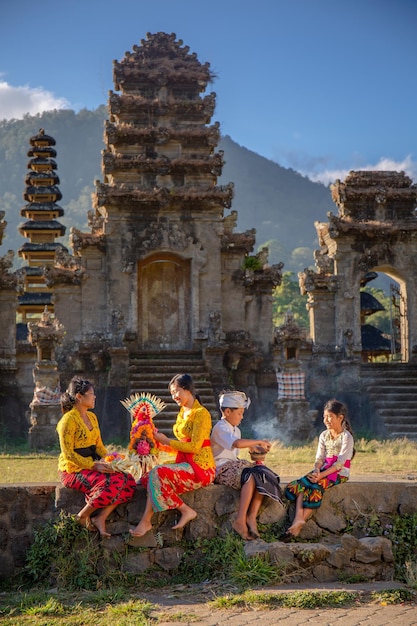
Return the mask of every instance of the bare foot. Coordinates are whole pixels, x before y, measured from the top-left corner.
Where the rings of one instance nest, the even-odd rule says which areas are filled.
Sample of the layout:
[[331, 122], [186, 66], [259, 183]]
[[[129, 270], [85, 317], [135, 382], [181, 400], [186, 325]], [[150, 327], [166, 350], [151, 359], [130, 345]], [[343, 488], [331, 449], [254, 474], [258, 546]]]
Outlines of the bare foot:
[[178, 529], [182, 528], [190, 521], [196, 518], [197, 516], [197, 512], [192, 509], [188, 507], [188, 508], [184, 510], [181, 514], [180, 520], [173, 527], [172, 525], [172, 529]]
[[247, 526], [249, 530], [250, 535], [254, 538], [257, 539], [260, 537], [259, 532], [257, 527], [256, 518], [254, 521], [247, 518]]
[[106, 531], [105, 522], [98, 516], [91, 518], [91, 522], [94, 527], [99, 531], [101, 537], [104, 538], [110, 538], [111, 534]]
[[252, 540], [252, 537], [249, 535], [247, 526], [244, 524], [234, 521], [232, 524], [232, 528], [246, 541]]
[[85, 516], [85, 517], [77, 515], [76, 518], [77, 523], [85, 528], [90, 531], [96, 531], [97, 529], [92, 522], [90, 517], [89, 516]]
[[294, 520], [292, 524], [288, 529], [288, 533], [295, 537], [298, 536], [301, 530], [305, 523], [305, 521], [303, 520], [296, 521]]
[[141, 537], [143, 536], [152, 529], [152, 524], [144, 521], [141, 521], [133, 530], [129, 530], [129, 534], [130, 533], [132, 537]]

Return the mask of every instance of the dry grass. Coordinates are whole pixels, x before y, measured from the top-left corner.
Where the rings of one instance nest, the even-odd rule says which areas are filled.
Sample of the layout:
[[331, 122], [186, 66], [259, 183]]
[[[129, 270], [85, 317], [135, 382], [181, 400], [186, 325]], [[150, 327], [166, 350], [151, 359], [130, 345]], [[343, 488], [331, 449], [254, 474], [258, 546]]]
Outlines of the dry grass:
[[[360, 439], [355, 441], [355, 448], [356, 452], [351, 469], [351, 477], [381, 474], [406, 478], [411, 475], [417, 478], [417, 442], [405, 439], [385, 440], [386, 441]], [[314, 466], [315, 453], [318, 439], [306, 445], [286, 446], [280, 442], [275, 442], [266, 460], [267, 465], [273, 469], [285, 480], [304, 475]]]
[[[356, 454], [352, 464], [351, 475], [352, 479], [361, 476], [381, 475], [400, 478], [412, 477], [417, 479], [417, 442], [406, 439], [387, 440], [385, 441], [360, 439], [355, 442]], [[3, 452], [0, 456], [0, 484], [20, 484], [58, 482], [57, 465], [58, 452], [47, 454], [37, 454], [32, 452], [10, 453]], [[266, 463], [280, 475], [284, 482], [302, 475], [311, 469], [314, 464], [315, 451], [317, 443], [317, 439], [307, 445], [286, 446], [280, 442], [275, 442], [271, 451], [267, 456]], [[111, 449], [116, 446], [107, 446]]]

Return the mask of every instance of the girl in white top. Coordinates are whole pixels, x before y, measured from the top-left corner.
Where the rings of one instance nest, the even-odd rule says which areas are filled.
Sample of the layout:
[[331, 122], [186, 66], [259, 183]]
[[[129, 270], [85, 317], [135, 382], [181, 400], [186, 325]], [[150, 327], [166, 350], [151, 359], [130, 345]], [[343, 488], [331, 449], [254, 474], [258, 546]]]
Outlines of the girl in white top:
[[351, 461], [354, 455], [354, 442], [346, 405], [333, 398], [324, 405], [323, 420], [327, 429], [320, 434], [317, 450], [314, 469], [305, 476], [288, 484], [284, 495], [291, 501], [296, 503], [296, 510], [294, 519], [287, 532], [288, 536], [298, 536], [302, 528], [315, 509], [321, 506], [324, 491], [336, 485], [347, 481], [349, 477], [349, 470]]

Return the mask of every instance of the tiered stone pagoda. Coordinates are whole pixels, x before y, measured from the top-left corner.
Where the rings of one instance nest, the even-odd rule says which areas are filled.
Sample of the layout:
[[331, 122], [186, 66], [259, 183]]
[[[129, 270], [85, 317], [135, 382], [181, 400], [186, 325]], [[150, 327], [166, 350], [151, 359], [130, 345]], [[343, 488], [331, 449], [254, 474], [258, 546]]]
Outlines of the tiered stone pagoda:
[[18, 255], [28, 263], [23, 272], [23, 294], [19, 296], [19, 304], [18, 311], [21, 315], [23, 324], [32, 318], [40, 318], [46, 306], [53, 312], [52, 290], [47, 287], [43, 272], [43, 266], [53, 265], [57, 248], [65, 249], [62, 244], [55, 242], [56, 238], [63, 236], [66, 229], [56, 218], [64, 216], [64, 210], [56, 203], [63, 198], [58, 186], [60, 181], [55, 171], [57, 168], [54, 138], [46, 134], [42, 128], [39, 133], [30, 139], [31, 148], [27, 154], [30, 159], [28, 166], [29, 171], [25, 179], [26, 189], [23, 196], [27, 203], [21, 210], [21, 214], [27, 221], [19, 225], [19, 233], [30, 240], [18, 250]]
[[[174, 34], [150, 34], [120, 61], [114, 61], [114, 82], [117, 92], [109, 92], [109, 120], [105, 128], [105, 148], [102, 161], [103, 182], [96, 181], [94, 212], [90, 212], [90, 234], [71, 229], [71, 240], [75, 256], [61, 259], [47, 273], [48, 285], [54, 288], [56, 315], [67, 331], [62, 357], [66, 367], [96, 373], [106, 391], [106, 397], [120, 398], [129, 391], [148, 390], [165, 397], [171, 370], [195, 373], [200, 391], [206, 389], [205, 401], [216, 413], [212, 387], [225, 384], [231, 376], [256, 386], [256, 370], [268, 352], [273, 336], [271, 301], [272, 290], [281, 280], [281, 266], [268, 266], [266, 249], [247, 262], [255, 242], [254, 232], [233, 233], [237, 214], [223, 215], [232, 203], [233, 185], [219, 186], [216, 181], [222, 170], [223, 154], [214, 150], [220, 138], [219, 123], [210, 124], [215, 106], [215, 93], [203, 94], [214, 77], [208, 63], [202, 64]], [[224, 364], [235, 347], [240, 351], [239, 365], [229, 373]], [[157, 370], [164, 354], [166, 362], [159, 375]], [[275, 401], [275, 391], [271, 389], [271, 402]], [[273, 368], [269, 376], [275, 379]]]

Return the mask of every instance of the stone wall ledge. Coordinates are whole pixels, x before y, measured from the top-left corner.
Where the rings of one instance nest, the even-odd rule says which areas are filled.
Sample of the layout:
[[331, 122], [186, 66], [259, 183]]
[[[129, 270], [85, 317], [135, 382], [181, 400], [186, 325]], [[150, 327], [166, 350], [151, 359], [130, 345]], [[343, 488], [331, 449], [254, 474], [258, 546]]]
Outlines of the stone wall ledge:
[[[376, 513], [382, 525], [389, 524], [395, 515], [412, 515], [417, 509], [417, 484], [401, 482], [351, 482], [333, 488], [326, 494], [322, 505], [304, 527], [297, 543], [284, 543], [280, 541], [268, 543], [260, 539], [245, 544], [246, 555], [267, 553], [271, 561], [284, 563], [292, 582], [307, 580], [323, 582], [340, 580], [340, 570], [347, 576], [358, 574], [369, 580], [392, 580], [394, 569], [391, 542], [384, 537], [369, 537], [368, 527]], [[141, 572], [152, 566], [158, 566], [167, 571], [175, 569], [184, 555], [178, 544], [183, 538], [192, 543], [201, 538], [209, 539], [231, 530], [231, 523], [237, 511], [240, 492], [220, 485], [211, 486], [185, 495], [184, 500], [198, 512], [198, 516], [183, 529], [172, 531], [172, 526], [179, 517], [176, 511], [154, 514], [153, 531], [140, 538], [132, 538], [128, 531], [136, 525], [140, 519], [145, 505], [146, 493], [139, 485], [132, 501], [118, 507], [109, 518], [107, 527], [112, 536], [101, 543], [101, 549], [123, 553], [129, 547], [123, 566], [124, 571], [134, 573]], [[85, 503], [82, 494], [55, 484], [37, 485], [0, 485], [0, 578], [9, 578], [23, 567], [27, 550], [31, 544], [35, 528], [58, 516], [61, 510], [75, 515]], [[266, 524], [289, 521], [292, 515], [292, 507], [284, 507], [270, 500], [260, 514], [259, 522]], [[138, 552], [137, 547], [149, 549]]]

